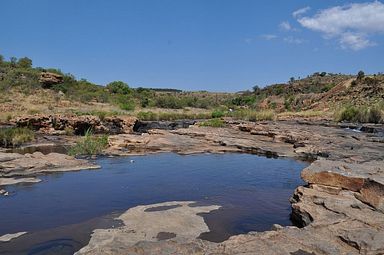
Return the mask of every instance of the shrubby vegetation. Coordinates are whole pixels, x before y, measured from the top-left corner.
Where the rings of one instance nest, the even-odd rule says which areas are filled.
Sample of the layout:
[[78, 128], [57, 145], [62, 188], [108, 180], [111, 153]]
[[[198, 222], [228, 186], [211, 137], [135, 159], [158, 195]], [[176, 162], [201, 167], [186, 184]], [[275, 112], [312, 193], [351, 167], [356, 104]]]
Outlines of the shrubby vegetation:
[[24, 143], [32, 141], [35, 137], [33, 131], [27, 128], [1, 128], [0, 131], [0, 146], [3, 147], [11, 147], [18, 146]]
[[[104, 86], [97, 85], [84, 79], [76, 79], [71, 73], [65, 73], [58, 69], [46, 69], [38, 67], [32, 67], [32, 61], [28, 58], [22, 58], [18, 59], [13, 57], [7, 62], [0, 54], [0, 91], [7, 91], [15, 88], [26, 94], [32, 94], [35, 88], [44, 88], [63, 93], [67, 99], [83, 102], [92, 102], [109, 103], [117, 106], [124, 111], [132, 111], [139, 107], [143, 108], [152, 107], [175, 109], [182, 109], [187, 107], [202, 108], [207, 109], [219, 106], [226, 103], [232, 95], [223, 93], [219, 94], [215, 93], [210, 93], [202, 91], [198, 92], [185, 92], [174, 89], [162, 89], [130, 88], [129, 85], [121, 81], [114, 81]], [[62, 83], [45, 87], [39, 83], [39, 77], [42, 72], [49, 72], [57, 74], [63, 77]]]
[[[383, 94], [384, 75], [380, 74], [374, 76], [365, 74], [361, 70], [356, 76], [350, 75], [335, 74], [324, 72], [317, 72], [304, 78], [297, 77], [291, 77], [287, 83], [275, 84], [265, 87], [253, 86], [252, 91], [244, 91], [236, 93], [210, 93], [205, 91], [187, 92], [175, 89], [133, 88], [123, 81], [114, 81], [104, 86], [97, 85], [84, 79], [77, 79], [69, 73], [65, 73], [58, 69], [46, 69], [32, 66], [32, 60], [26, 57], [18, 59], [13, 57], [7, 62], [0, 54], [0, 92], [4, 94], [9, 91], [16, 91], [30, 96], [38, 89], [57, 91], [57, 103], [63, 98], [72, 102], [76, 101], [84, 103], [107, 103], [120, 109], [118, 114], [127, 114], [127, 112], [140, 111], [136, 114], [140, 119], [147, 120], [203, 119], [229, 117], [254, 121], [261, 120], [275, 120], [275, 113], [290, 112], [299, 112], [311, 109], [310, 106], [322, 97], [329, 97], [333, 93], [327, 93], [338, 84], [351, 78], [355, 78], [349, 90], [342, 92], [347, 94], [354, 90], [355, 95], [362, 95], [363, 101], [369, 100], [374, 103], [383, 98], [373, 96]], [[346, 109], [341, 119], [355, 121], [365, 121], [375, 119], [378, 111], [372, 108], [357, 111], [362, 113], [357, 113], [352, 109]], [[40, 83], [39, 79], [42, 72], [50, 72], [63, 76], [60, 84], [45, 86]], [[152, 112], [150, 108], [175, 109], [184, 109], [183, 113], [166, 112], [158, 113]], [[112, 114], [101, 112], [89, 112], [103, 119]], [[197, 108], [204, 109], [205, 113], [186, 112], [190, 108]], [[26, 110], [30, 114], [39, 112], [33, 108]], [[366, 120], [362, 117], [354, 117], [359, 116], [372, 116]], [[55, 109], [51, 105], [48, 110]], [[0, 100], [7, 100], [4, 96]]]
[[199, 126], [208, 127], [223, 127], [225, 126], [225, 122], [222, 119], [218, 118], [214, 118], [203, 122], [198, 123]]
[[379, 105], [369, 107], [365, 106], [360, 106], [360, 107], [350, 105], [343, 107], [336, 115], [336, 121], [358, 122], [361, 123], [384, 123], [384, 110], [383, 106], [377, 106]]
[[68, 154], [74, 156], [80, 156], [78, 155], [87, 156], [97, 155], [101, 153], [102, 153], [103, 150], [108, 147], [108, 136], [104, 135], [100, 136], [95, 136], [90, 129], [88, 129], [85, 134], [86, 135], [80, 139], [76, 144], [69, 149]]
[[211, 113], [192, 113], [184, 112], [186, 113], [166, 112], [160, 112], [160, 113], [149, 111], [145, 111], [147, 112], [141, 111], [143, 112], [140, 112], [136, 115], [138, 119], [145, 121], [170, 121], [174, 120], [193, 119], [207, 119], [211, 118]]

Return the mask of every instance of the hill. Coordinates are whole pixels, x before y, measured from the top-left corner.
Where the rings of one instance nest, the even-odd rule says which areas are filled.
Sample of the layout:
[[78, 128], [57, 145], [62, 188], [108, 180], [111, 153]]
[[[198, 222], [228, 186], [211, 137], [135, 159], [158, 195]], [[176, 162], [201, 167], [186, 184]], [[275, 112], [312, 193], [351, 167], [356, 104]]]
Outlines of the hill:
[[[3, 121], [22, 114], [54, 114], [58, 113], [82, 115], [86, 114], [113, 115], [135, 114], [144, 118], [157, 119], [197, 118], [229, 116], [233, 117], [233, 111], [270, 111], [279, 115], [286, 116], [290, 114], [298, 116], [300, 112], [311, 112], [320, 115], [335, 116], [346, 110], [358, 112], [362, 115], [374, 109], [379, 116], [383, 115], [384, 103], [384, 74], [366, 75], [362, 71], [357, 75], [348, 75], [319, 72], [297, 80], [291, 78], [289, 82], [281, 84], [274, 84], [261, 88], [255, 86], [252, 91], [237, 93], [218, 93], [202, 91], [196, 92], [191, 92], [174, 89], [132, 88], [122, 81], [114, 81], [104, 86], [95, 84], [83, 79], [77, 79], [72, 75], [57, 69], [33, 67], [32, 60], [26, 57], [18, 59], [12, 58], [7, 62], [0, 55], [0, 117]], [[176, 115], [159, 116], [160, 112], [176, 113]], [[249, 114], [239, 113], [240, 119]], [[384, 121], [382, 116], [376, 122]], [[355, 121], [364, 121], [361, 117]]]

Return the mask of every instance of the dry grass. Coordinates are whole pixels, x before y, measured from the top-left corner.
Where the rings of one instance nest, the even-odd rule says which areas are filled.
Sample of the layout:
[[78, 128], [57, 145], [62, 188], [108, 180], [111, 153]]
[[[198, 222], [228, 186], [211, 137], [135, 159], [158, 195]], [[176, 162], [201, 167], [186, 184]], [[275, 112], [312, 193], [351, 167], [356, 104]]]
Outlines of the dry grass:
[[0, 95], [0, 121], [8, 121], [13, 117], [24, 115], [43, 114], [72, 114], [83, 115], [89, 113], [102, 112], [110, 113], [114, 115], [123, 115], [129, 113], [122, 110], [118, 107], [107, 103], [87, 102], [82, 103], [77, 101], [72, 101], [60, 96], [57, 92], [50, 90], [36, 89], [35, 94], [26, 95], [16, 90], [12, 90], [5, 95]]
[[283, 112], [278, 114], [277, 117], [279, 119], [302, 118], [317, 118], [321, 117], [326, 118], [332, 118], [333, 112], [320, 111], [312, 110], [305, 110], [307, 111], [293, 112]]

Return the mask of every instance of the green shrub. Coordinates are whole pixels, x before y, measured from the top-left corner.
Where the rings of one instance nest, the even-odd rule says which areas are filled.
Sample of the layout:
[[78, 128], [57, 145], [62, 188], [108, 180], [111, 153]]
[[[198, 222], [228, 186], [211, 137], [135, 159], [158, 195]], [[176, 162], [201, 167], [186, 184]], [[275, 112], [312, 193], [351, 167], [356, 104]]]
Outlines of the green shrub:
[[119, 104], [119, 107], [123, 110], [129, 111], [133, 111], [135, 109], [135, 105], [134, 101], [130, 100]]
[[19, 146], [20, 145], [27, 142], [32, 141], [35, 137], [34, 132], [31, 130], [27, 128], [1, 128], [0, 131], [0, 146], [5, 147]]
[[83, 155], [87, 156], [96, 155], [100, 154], [104, 149], [108, 147], [108, 136], [105, 135], [101, 136], [95, 136], [89, 128], [86, 132], [84, 137], [73, 146], [69, 149], [68, 154], [74, 156]]
[[210, 119], [212, 114], [210, 113], [191, 113], [185, 112], [181, 113], [171, 112], [163, 112], [157, 113], [149, 111], [145, 112], [144, 111], [137, 113], [136, 117], [140, 120], [145, 121], [169, 121], [187, 119]]
[[357, 120], [357, 115], [359, 114], [359, 110], [356, 107], [352, 106], [348, 106], [343, 109], [342, 110], [340, 114], [339, 121], [353, 121]]
[[358, 107], [349, 105], [349, 106], [344, 107], [336, 116], [336, 121], [347, 121], [351, 122], [368, 123], [380, 123], [384, 122], [384, 117], [383, 110], [378, 106], [365, 107], [363, 106]]
[[214, 110], [211, 115], [212, 115], [212, 118], [220, 118], [224, 116], [225, 115], [223, 111], [219, 110]]
[[373, 123], [380, 123], [384, 122], [384, 118], [383, 113], [378, 107], [371, 107], [373, 108], [369, 108], [366, 116], [368, 121], [366, 122]]
[[203, 122], [198, 123], [199, 126], [204, 127], [223, 127], [225, 126], [225, 122], [222, 119], [218, 118], [213, 118], [215, 119], [211, 119]]
[[108, 84], [107, 84], [106, 88], [112, 93], [117, 94], [125, 94], [125, 95], [130, 93], [130, 89], [128, 85], [128, 84], [125, 83], [121, 81], [115, 81]]
[[146, 112], [142, 112], [144, 111], [140, 112], [136, 115], [139, 120], [146, 121], [150, 121], [157, 120], [158, 117], [156, 113], [150, 111]]
[[272, 111], [265, 111], [245, 110], [236, 110], [238, 111], [231, 112], [229, 115], [229, 116], [234, 118], [235, 119], [251, 121], [260, 121], [271, 120], [275, 120], [276, 116], [276, 114]]

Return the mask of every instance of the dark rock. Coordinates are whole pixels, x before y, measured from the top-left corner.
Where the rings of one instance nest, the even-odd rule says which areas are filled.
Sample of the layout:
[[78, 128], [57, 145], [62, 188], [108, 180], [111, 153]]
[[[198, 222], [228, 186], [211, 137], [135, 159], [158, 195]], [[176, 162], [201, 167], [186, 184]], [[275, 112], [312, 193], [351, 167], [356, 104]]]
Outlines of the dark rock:
[[193, 125], [197, 122], [193, 120], [179, 120], [177, 121], [137, 121], [133, 127], [133, 131], [141, 133], [147, 133], [148, 131], [149, 130], [154, 129], [169, 130], [173, 130], [181, 128], [187, 128], [191, 125]]

